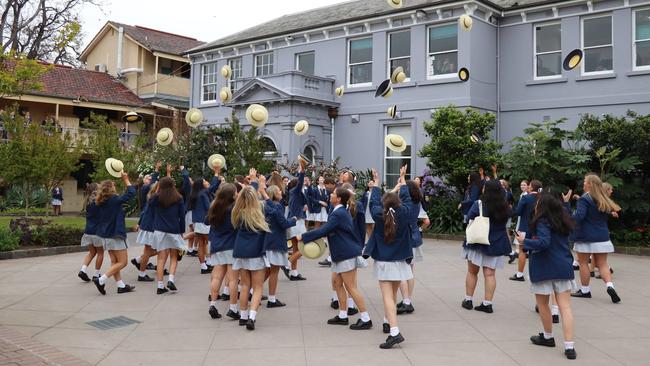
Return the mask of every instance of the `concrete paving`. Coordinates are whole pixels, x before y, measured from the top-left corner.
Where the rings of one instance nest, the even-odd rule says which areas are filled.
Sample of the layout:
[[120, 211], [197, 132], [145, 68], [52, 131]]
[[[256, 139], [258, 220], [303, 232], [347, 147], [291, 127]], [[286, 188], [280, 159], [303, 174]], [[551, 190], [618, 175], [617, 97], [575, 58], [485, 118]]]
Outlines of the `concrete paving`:
[[[212, 365], [216, 364], [245, 365], [473, 365], [650, 365], [650, 258], [612, 255], [610, 261], [615, 271], [614, 280], [622, 300], [620, 304], [612, 304], [600, 279], [592, 283], [593, 299], [573, 299], [572, 303], [576, 324], [577, 361], [567, 361], [563, 355], [561, 326], [555, 325], [557, 348], [543, 348], [531, 345], [528, 338], [541, 330], [528, 283], [514, 282], [507, 279], [515, 269], [513, 264], [498, 272], [493, 315], [460, 308], [464, 292], [465, 263], [460, 257], [460, 243], [428, 240], [424, 244], [425, 261], [416, 265], [415, 313], [398, 317], [400, 328], [407, 341], [393, 350], [380, 350], [378, 346], [386, 337], [381, 332], [382, 304], [379, 290], [370, 267], [359, 272], [359, 285], [366, 298], [375, 327], [369, 331], [353, 331], [344, 327], [327, 325], [326, 320], [337, 313], [329, 308], [330, 271], [319, 267], [315, 261], [301, 260], [301, 271], [309, 280], [291, 283], [281, 275], [278, 297], [289, 305], [278, 309], [261, 308], [254, 333], [247, 330], [226, 319], [212, 320], [207, 313], [208, 303], [209, 275], [200, 275], [197, 259], [186, 257], [180, 264], [176, 282], [179, 289], [177, 294], [155, 295], [155, 283], [137, 283], [137, 272], [129, 264], [123, 275], [127, 283], [136, 285], [136, 293], [117, 295], [113, 281], [109, 279], [106, 296], [99, 295], [92, 283], [83, 283], [76, 276], [83, 254], [79, 253], [0, 262], [0, 326], [11, 329], [91, 364], [102, 365]], [[141, 323], [111, 330], [99, 330], [85, 323], [116, 316], [126, 316]], [[474, 301], [478, 303], [482, 298], [481, 278]], [[142, 247], [132, 246], [129, 251], [131, 257], [140, 252]], [[219, 301], [220, 312], [225, 313], [227, 304]]]

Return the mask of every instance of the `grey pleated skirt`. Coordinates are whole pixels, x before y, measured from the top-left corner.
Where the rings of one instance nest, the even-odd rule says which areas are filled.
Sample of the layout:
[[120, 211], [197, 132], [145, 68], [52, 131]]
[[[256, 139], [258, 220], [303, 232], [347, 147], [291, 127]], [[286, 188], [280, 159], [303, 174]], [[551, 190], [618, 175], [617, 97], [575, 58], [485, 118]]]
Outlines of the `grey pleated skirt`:
[[574, 242], [574, 250], [578, 253], [614, 253], [614, 246], [611, 240], [601, 242]]
[[212, 265], [232, 265], [234, 262], [233, 254], [233, 250], [226, 250], [224, 251], [217, 252], [211, 254], [210, 259]]
[[208, 225], [203, 224], [205, 223], [195, 222], [197, 223], [193, 223], [194, 231], [195, 233], [199, 234], [208, 235], [210, 230], [210, 226]]
[[136, 240], [136, 243], [140, 245], [145, 245], [152, 246], [153, 241], [153, 237], [154, 235], [152, 231], [139, 230]]
[[125, 240], [126, 239], [118, 238], [102, 238], [104, 250], [124, 250], [128, 248], [127, 244]]
[[291, 239], [303, 234], [307, 231], [306, 228], [304, 219], [300, 219], [296, 221], [296, 225], [288, 229], [287, 230], [287, 239]]
[[548, 280], [536, 282], [532, 282], [530, 287], [533, 294], [548, 295], [552, 294], [553, 292], [560, 293], [568, 291], [577, 291], [577, 286], [574, 280], [570, 280], [566, 279], [564, 280]]
[[279, 250], [267, 250], [266, 253], [266, 258], [269, 264], [275, 266], [289, 266], [289, 262], [288, 257], [286, 252]]
[[413, 248], [413, 258], [412, 262], [422, 262], [423, 260], [423, 253], [420, 245], [417, 247]]
[[337, 262], [332, 262], [331, 267], [331, 271], [334, 273], [343, 273], [351, 271], [357, 268], [365, 268], [368, 264], [366, 260], [363, 257], [359, 256], [357, 257], [351, 258]]
[[103, 247], [103, 239], [95, 235], [87, 234], [83, 234], [82, 238], [81, 239], [81, 246], [87, 246], [91, 245], [95, 247]]
[[152, 248], [159, 250], [174, 249], [181, 250], [186, 248], [185, 243], [183, 239], [181, 234], [177, 234], [169, 233], [158, 231], [154, 231], [153, 235], [153, 239]]
[[260, 257], [250, 258], [234, 258], [233, 267], [234, 270], [238, 270], [242, 269], [244, 270], [255, 271], [264, 269], [269, 266], [265, 256]]
[[374, 270], [375, 276], [378, 281], [404, 281], [412, 279], [413, 275], [411, 267], [406, 261], [374, 261]]
[[463, 248], [462, 254], [462, 258], [469, 261], [473, 264], [480, 267], [486, 267], [494, 269], [499, 269], [504, 267], [505, 261], [505, 256], [492, 256], [484, 255], [481, 251], [467, 248]]

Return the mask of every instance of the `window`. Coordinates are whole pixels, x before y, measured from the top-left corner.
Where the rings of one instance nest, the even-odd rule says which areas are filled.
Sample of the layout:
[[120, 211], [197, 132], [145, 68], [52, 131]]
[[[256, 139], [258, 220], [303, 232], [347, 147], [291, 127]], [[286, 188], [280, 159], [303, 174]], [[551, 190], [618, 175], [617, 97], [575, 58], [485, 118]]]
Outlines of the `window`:
[[349, 40], [348, 71], [348, 84], [351, 86], [370, 86], [372, 83], [372, 38], [363, 38], [361, 39], [357, 39]]
[[584, 60], [582, 70], [584, 74], [595, 73], [605, 73], [613, 71], [613, 54], [612, 31], [612, 16], [604, 16], [582, 19], [582, 43], [584, 55]]
[[314, 162], [315, 160], [316, 153], [316, 149], [311, 145], [307, 145], [304, 150], [303, 153], [309, 160], [309, 161]]
[[266, 136], [262, 136], [260, 140], [264, 151], [264, 156], [268, 158], [270, 158], [274, 157], [278, 154], [276, 145], [275, 144], [272, 139]]
[[[405, 140], [407, 144], [407, 149], [400, 153], [390, 150], [386, 147], [384, 147], [385, 151], [384, 155], [385, 159], [385, 180], [387, 187], [394, 187], [399, 179], [400, 169], [403, 165], [408, 164], [409, 169], [411, 166], [411, 125], [399, 125], [397, 126], [386, 126], [386, 134], [397, 134], [402, 136]], [[406, 179], [411, 179], [408, 171]]]
[[255, 56], [256, 76], [264, 76], [268, 75], [273, 74], [273, 52], [269, 53], [261, 54]]
[[202, 94], [201, 101], [202, 103], [211, 102], [215, 102], [217, 98], [217, 78], [218, 72], [216, 63], [211, 63], [202, 65]]
[[634, 67], [636, 69], [643, 68], [645, 69], [650, 68], [650, 9], [643, 10], [639, 10], [635, 11], [634, 24]]
[[190, 79], [190, 67], [189, 63], [169, 59], [160, 57], [158, 63], [159, 63], [158, 72], [159, 74], [168, 75], [172, 76], [185, 78]]
[[410, 30], [398, 32], [389, 34], [389, 53], [388, 57], [389, 61], [389, 77], [395, 68], [402, 66], [406, 75], [408, 80], [410, 77]]
[[558, 23], [535, 26], [534, 40], [535, 54], [534, 64], [535, 72], [535, 78], [545, 78], [561, 76], [562, 70], [561, 25]]
[[428, 32], [428, 55], [427, 59], [428, 71], [428, 77], [431, 78], [454, 75], [457, 73], [458, 58], [457, 23], [455, 23], [445, 25], [429, 27]]
[[237, 80], [242, 77], [242, 58], [241, 57], [237, 58], [233, 58], [228, 60], [228, 64], [232, 70], [232, 74], [231, 78], [228, 82], [232, 92], [234, 93], [237, 89]]
[[296, 54], [296, 69], [304, 73], [311, 75], [315, 75], [315, 53], [313, 52], [304, 53]]

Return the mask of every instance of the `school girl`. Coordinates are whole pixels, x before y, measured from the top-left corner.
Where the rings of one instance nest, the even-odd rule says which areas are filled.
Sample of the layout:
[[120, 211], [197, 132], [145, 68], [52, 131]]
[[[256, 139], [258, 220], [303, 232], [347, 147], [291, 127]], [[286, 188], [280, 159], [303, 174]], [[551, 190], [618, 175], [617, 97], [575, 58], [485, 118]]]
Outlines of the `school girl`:
[[[357, 287], [357, 268], [364, 267], [365, 261], [360, 257], [362, 248], [359, 242], [359, 238], [354, 225], [352, 217], [346, 207], [353, 197], [349, 190], [339, 187], [329, 196], [333, 208], [328, 217], [327, 223], [319, 228], [305, 233], [296, 239], [308, 242], [327, 236], [329, 246], [332, 259], [331, 271], [340, 275], [341, 281], [335, 284], [339, 302], [343, 304], [349, 293], [361, 312], [360, 317], [356, 324], [350, 325], [350, 329], [357, 330], [363, 330], [372, 328], [372, 323], [361, 293]], [[344, 310], [339, 310], [339, 314], [333, 318], [328, 320], [328, 324], [339, 325], [349, 325], [348, 313]]]
[[[176, 189], [173, 179], [169, 177], [165, 177], [160, 180], [158, 192], [152, 198], [149, 204], [153, 213], [153, 246], [158, 252], [157, 277], [157, 294], [163, 294], [169, 291], [176, 291], [175, 278], [179, 251], [185, 247], [182, 235], [185, 229], [185, 205], [181, 195]], [[163, 271], [168, 257], [170, 257], [169, 276], [166, 288], [163, 281]]]
[[98, 207], [95, 202], [99, 185], [96, 183], [90, 183], [86, 189], [87, 195], [85, 203], [86, 219], [86, 223], [83, 235], [81, 239], [81, 246], [88, 246], [88, 253], [84, 258], [83, 263], [77, 276], [86, 283], [91, 281], [87, 273], [88, 266], [95, 257], [95, 273], [92, 278], [102, 276], [100, 272], [104, 257], [103, 242], [96, 234], [98, 222]]
[[292, 253], [289, 259], [291, 266], [291, 271], [287, 267], [283, 267], [284, 274], [291, 281], [307, 280], [297, 270], [298, 259], [302, 256], [298, 249], [298, 242], [297, 237], [306, 232], [305, 220], [306, 216], [304, 209], [306, 203], [306, 199], [303, 193], [303, 187], [305, 176], [303, 167], [299, 164], [298, 173], [298, 177], [291, 180], [287, 186], [288, 194], [288, 209], [287, 218], [296, 217], [297, 219], [296, 225], [290, 228], [287, 232], [287, 236], [292, 242]]
[[576, 227], [573, 232], [574, 249], [578, 255], [578, 260], [580, 264], [580, 271], [581, 289], [570, 295], [576, 297], [591, 298], [589, 266], [589, 257], [593, 254], [602, 279], [605, 283], [607, 292], [613, 302], [618, 304], [621, 300], [614, 287], [606, 255], [615, 251], [609, 236], [608, 221], [609, 216], [618, 217], [618, 212], [622, 209], [607, 194], [599, 177], [594, 174], [589, 174], [584, 177], [583, 189], [584, 193], [578, 201], [576, 210], [572, 217], [576, 223]]
[[208, 255], [208, 242], [209, 226], [205, 224], [206, 218], [213, 196], [221, 182], [219, 177], [220, 173], [220, 169], [215, 168], [211, 184], [202, 178], [198, 178], [193, 181], [192, 188], [188, 204], [188, 210], [192, 212], [192, 225], [194, 234], [194, 241], [198, 247], [198, 256], [200, 264], [200, 268], [201, 274], [207, 274], [212, 272], [212, 268]]
[[313, 189], [311, 179], [309, 176], [305, 176], [304, 184], [302, 190], [305, 200], [305, 205], [303, 209], [305, 211], [306, 219], [306, 226], [307, 228], [314, 223], [315, 217], [315, 211], [313, 205]]
[[[542, 183], [537, 180], [532, 180], [528, 186], [528, 192], [526, 195], [522, 195], [514, 211], [519, 218], [517, 231], [523, 232], [526, 237], [530, 239], [530, 235], [525, 235], [529, 230], [529, 225], [536, 203], [538, 193], [542, 188]], [[519, 250], [517, 267], [517, 272], [508, 279], [515, 281], [525, 281], [524, 275], [523, 271], [524, 271], [527, 258], [526, 251], [521, 249], [521, 243], [515, 240], [517, 246], [519, 246]]]
[[209, 235], [211, 258], [214, 268], [211, 275], [211, 288], [209, 312], [210, 316], [214, 319], [221, 317], [216, 306], [216, 301], [219, 289], [225, 278], [228, 290], [229, 310], [225, 315], [235, 320], [239, 320], [239, 310], [237, 302], [237, 284], [239, 276], [237, 271], [233, 270], [232, 266], [234, 261], [233, 254], [234, 244], [237, 233], [231, 221], [231, 216], [234, 204], [237, 197], [237, 188], [234, 184], [228, 183], [223, 183], [217, 191], [215, 200], [211, 204], [207, 217], [207, 223], [210, 226]]
[[373, 231], [374, 225], [374, 220], [373, 220], [370, 208], [370, 203], [371, 187], [374, 187], [375, 183], [373, 180], [369, 180], [367, 184], [367, 189], [362, 200], [364, 204], [363, 206], [365, 221], [365, 231], [363, 240], [365, 244], [366, 238], [369, 238]]
[[322, 175], [318, 177], [318, 185], [313, 190], [313, 205], [315, 213], [314, 216], [314, 227], [316, 228], [320, 227], [323, 223], [327, 222], [327, 218], [328, 214], [327, 211], [329, 199], [329, 195], [327, 190], [324, 184], [325, 180]]
[[[256, 190], [251, 186], [245, 186], [241, 190], [233, 208], [231, 221], [237, 232], [234, 244], [233, 257], [234, 257], [233, 270], [239, 270], [242, 295], [239, 299], [240, 311], [239, 325], [245, 325], [248, 330], [254, 330], [257, 314], [262, 298], [263, 283], [265, 278], [267, 263], [264, 250], [264, 242], [266, 234], [270, 231], [263, 212], [263, 203], [259, 201]], [[245, 296], [252, 287], [253, 292], [250, 301], [249, 309], [249, 296]], [[255, 169], [251, 169], [251, 177], [256, 176]]]
[[469, 221], [467, 217], [470, 209], [474, 203], [478, 200], [482, 189], [481, 176], [477, 173], [471, 173], [468, 177], [468, 186], [465, 191], [463, 201], [457, 206], [461, 211], [465, 225]]
[[562, 318], [562, 327], [564, 334], [565, 355], [569, 360], [577, 357], [574, 345], [574, 324], [570, 301], [570, 292], [575, 285], [572, 264], [573, 259], [569, 246], [568, 237], [574, 225], [561, 200], [555, 197], [551, 193], [545, 192], [539, 195], [530, 226], [531, 238], [526, 238], [526, 234], [519, 232], [517, 239], [530, 254], [529, 261], [529, 272], [531, 284], [531, 291], [535, 294], [538, 310], [544, 331], [529, 338], [533, 344], [542, 346], [555, 347], [555, 342], [552, 330], [552, 315], [549, 305], [549, 297], [554, 293]]
[[[488, 313], [493, 313], [492, 301], [496, 286], [495, 270], [504, 267], [505, 260], [504, 256], [510, 252], [510, 244], [506, 231], [506, 222], [512, 211], [508, 207], [499, 182], [495, 180], [485, 182], [481, 199], [474, 203], [468, 213], [468, 220], [472, 220], [479, 215], [489, 217], [490, 226], [488, 238], [490, 245], [463, 243], [463, 257], [467, 260], [468, 268], [466, 279], [466, 295], [461, 306], [468, 310], [472, 309]], [[485, 294], [484, 301], [479, 305], [473, 308], [473, 297], [478, 279], [478, 273], [481, 267], [483, 271]]]
[[126, 188], [126, 192], [120, 196], [117, 195], [114, 181], [107, 180], [102, 182], [99, 188], [95, 202], [98, 207], [97, 220], [97, 236], [101, 238], [103, 242], [104, 250], [109, 252], [111, 260], [111, 266], [106, 273], [97, 278], [93, 278], [93, 282], [102, 295], [106, 294], [105, 288], [106, 280], [110, 277], [114, 277], [117, 287], [117, 294], [132, 292], [136, 287], [123, 283], [120, 272], [127, 264], [128, 258], [126, 239], [125, 216], [125, 212], [122, 205], [131, 200], [135, 195], [135, 188], [131, 183], [127, 173], [123, 171], [121, 178], [123, 183]]
[[[183, 166], [179, 167], [180, 171], [181, 169], [182, 183], [181, 192], [184, 202], [189, 202], [192, 190], [193, 182], [191, 178], [188, 170]], [[192, 235], [185, 235], [186, 239], [187, 249], [186, 256], [198, 257], [196, 238]], [[186, 205], [185, 224], [185, 230], [188, 234], [193, 233], [192, 213], [188, 205]]]

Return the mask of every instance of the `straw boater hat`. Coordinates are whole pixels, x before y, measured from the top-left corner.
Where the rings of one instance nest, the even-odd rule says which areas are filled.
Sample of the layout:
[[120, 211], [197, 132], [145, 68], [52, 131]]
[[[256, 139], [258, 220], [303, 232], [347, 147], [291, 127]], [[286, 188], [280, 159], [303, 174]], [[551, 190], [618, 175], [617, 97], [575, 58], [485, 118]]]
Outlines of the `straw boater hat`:
[[393, 134], [388, 134], [385, 138], [385, 144], [387, 148], [395, 152], [402, 152], [406, 149], [407, 145], [406, 141], [405, 140], [401, 135]]
[[165, 146], [169, 145], [173, 141], [174, 135], [171, 129], [165, 127], [159, 130], [156, 136], [156, 140], [159, 145]]
[[302, 242], [302, 241], [298, 243], [298, 250], [305, 258], [310, 259], [317, 259], [321, 257], [325, 253], [327, 246], [323, 237], [307, 243]]
[[390, 86], [391, 81], [392, 80], [388, 79], [382, 82], [376, 90], [375, 97], [381, 96], [385, 98], [386, 98], [391, 96], [393, 91], [391, 84]]
[[473, 143], [477, 143], [481, 141], [482, 141], [482, 137], [476, 132], [472, 132], [471, 137], [470, 135], [470, 139]]
[[335, 89], [335, 93], [337, 97], [341, 98], [344, 94], [345, 90], [343, 84]]
[[465, 82], [469, 80], [470, 74], [468, 69], [464, 67], [458, 71], [458, 76], [461, 81]]
[[567, 71], [569, 71], [575, 68], [580, 65], [581, 62], [583, 57], [583, 51], [580, 49], [576, 49], [572, 51], [565, 57], [565, 58], [563, 62], [563, 69]]
[[186, 114], [185, 119], [186, 123], [191, 127], [197, 128], [203, 121], [203, 116], [202, 111], [196, 108], [191, 108]]
[[394, 105], [389, 108], [388, 107], [387, 113], [390, 117], [394, 119], [396, 116], [397, 111], [397, 107], [398, 106]]
[[466, 14], [464, 14], [460, 16], [459, 21], [460, 27], [465, 31], [470, 31], [472, 27], [473, 23], [472, 17]]
[[402, 7], [403, 5], [403, 1], [401, 0], [387, 0], [387, 3], [393, 8], [398, 9]]
[[252, 125], [256, 127], [262, 127], [268, 120], [268, 113], [267, 109], [263, 106], [258, 104], [251, 104], [246, 111], [246, 118], [248, 122]]
[[309, 123], [305, 120], [300, 120], [295, 124], [294, 129], [294, 133], [299, 136], [306, 134], [309, 128]]
[[227, 87], [222, 87], [219, 94], [220, 98], [220, 100], [224, 103], [225, 103], [229, 102], [232, 98], [232, 92], [230, 88], [226, 86]]
[[230, 79], [232, 75], [232, 70], [230, 66], [228, 65], [224, 65], [221, 69], [221, 75], [226, 79]]
[[226, 164], [224, 155], [218, 154], [214, 154], [209, 157], [207, 161], [208, 167], [212, 169], [217, 168], [225, 168]]
[[397, 84], [403, 82], [406, 78], [407, 77], [404, 71], [403, 67], [399, 66], [392, 72], [391, 77], [390, 79], [392, 84]]
[[303, 169], [304, 172], [304, 170], [307, 165], [311, 164], [311, 162], [308, 157], [301, 153], [299, 153], [298, 156], [297, 160]]
[[120, 178], [123, 171], [124, 165], [122, 161], [112, 158], [107, 158], [105, 161], [105, 166], [109, 174], [114, 177], [119, 178]]

